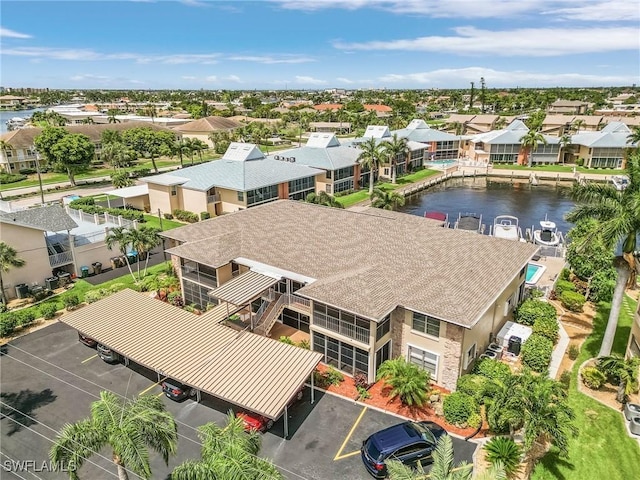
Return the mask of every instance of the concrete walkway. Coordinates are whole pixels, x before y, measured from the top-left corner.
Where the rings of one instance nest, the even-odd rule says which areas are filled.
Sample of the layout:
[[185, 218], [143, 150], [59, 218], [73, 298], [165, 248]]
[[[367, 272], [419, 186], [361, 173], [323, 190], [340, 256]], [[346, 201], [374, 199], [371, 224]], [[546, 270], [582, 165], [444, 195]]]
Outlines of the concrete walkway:
[[559, 321], [559, 339], [552, 353], [551, 361], [549, 367], [549, 377], [553, 379], [557, 378], [562, 361], [570, 341], [570, 338]]

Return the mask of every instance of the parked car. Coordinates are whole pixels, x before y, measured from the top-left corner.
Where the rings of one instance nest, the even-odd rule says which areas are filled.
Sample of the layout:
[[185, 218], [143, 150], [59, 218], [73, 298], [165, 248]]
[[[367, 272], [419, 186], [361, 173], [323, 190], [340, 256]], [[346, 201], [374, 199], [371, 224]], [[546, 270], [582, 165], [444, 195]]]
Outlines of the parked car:
[[100, 358], [104, 361], [108, 363], [118, 363], [120, 359], [119, 355], [106, 346], [102, 344], [98, 343], [97, 346], [97, 351]]
[[432, 462], [432, 454], [435, 449], [438, 439], [448, 434], [443, 428], [434, 422], [426, 421], [415, 422], [407, 421], [374, 433], [364, 441], [361, 450], [361, 458], [369, 473], [376, 478], [382, 479], [387, 476], [386, 460], [398, 460], [408, 466], [416, 466], [418, 462], [427, 463]]
[[[274, 424], [274, 420], [263, 416], [253, 412], [238, 412], [235, 417], [241, 418], [243, 421], [245, 431], [255, 431], [264, 432], [271, 429]], [[296, 394], [293, 400], [289, 405], [290, 406], [303, 398], [303, 389], [300, 389]]]
[[78, 332], [79, 341], [87, 346], [94, 348], [96, 347], [97, 343], [97, 341]]
[[161, 383], [162, 389], [166, 396], [171, 399], [175, 401], [180, 401], [185, 399], [190, 396], [196, 396], [196, 389], [190, 387], [174, 380], [167, 379]]

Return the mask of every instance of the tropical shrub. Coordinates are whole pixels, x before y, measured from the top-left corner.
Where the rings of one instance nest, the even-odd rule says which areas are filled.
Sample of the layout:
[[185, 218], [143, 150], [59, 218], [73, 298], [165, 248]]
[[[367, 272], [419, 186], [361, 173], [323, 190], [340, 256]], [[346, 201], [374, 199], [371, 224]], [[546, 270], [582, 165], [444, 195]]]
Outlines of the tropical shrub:
[[204, 211], [200, 213], [200, 218], [202, 221], [206, 220], [210, 218], [210, 216], [209, 212]]
[[369, 391], [365, 388], [361, 386], [357, 386], [356, 388], [358, 393], [358, 397], [360, 400], [364, 400], [371, 397], [371, 395]]
[[469, 419], [472, 414], [479, 413], [479, 409], [475, 400], [468, 394], [460, 392], [454, 392], [444, 398], [443, 408], [446, 421], [453, 425], [467, 425]]
[[569, 281], [571, 276], [571, 271], [567, 268], [563, 268], [559, 274], [559, 280]]
[[581, 294], [576, 292], [566, 291], [561, 294], [559, 298], [561, 302], [562, 306], [573, 312], [582, 312], [585, 301], [585, 297]]
[[565, 291], [576, 291], [576, 287], [574, 283], [570, 281], [566, 280], [558, 280], [555, 285], [554, 288], [556, 295], [559, 296]]
[[22, 174], [18, 174], [0, 173], [0, 183], [2, 184], [15, 183], [26, 179], [27, 177], [28, 176]]
[[89, 304], [93, 303], [101, 299], [106, 297], [109, 293], [106, 289], [100, 288], [101, 289], [92, 290], [85, 293], [85, 302]]
[[146, 176], [150, 175], [151, 171], [151, 169], [147, 168], [138, 168], [140, 169], [136, 169], [131, 172], [132, 177], [137, 178]]
[[8, 312], [0, 315], [0, 336], [5, 337], [13, 333], [18, 323], [18, 319], [12, 312]]
[[343, 374], [332, 367], [328, 367], [325, 371], [314, 370], [314, 383], [318, 386], [322, 388], [326, 388], [332, 385], [339, 385], [344, 379]]
[[479, 428], [482, 424], [482, 417], [480, 413], [472, 413], [467, 420], [467, 425], [472, 428]]
[[554, 343], [557, 341], [558, 337], [559, 329], [559, 325], [558, 321], [554, 318], [545, 317], [541, 317], [536, 319], [532, 327], [533, 334], [539, 334], [549, 339]]
[[578, 357], [580, 353], [580, 349], [577, 345], [573, 344], [574, 345], [570, 345], [568, 351], [568, 355], [571, 360], [576, 360]]
[[54, 303], [45, 303], [40, 306], [39, 311], [40, 315], [46, 320], [54, 318], [57, 312], [57, 305]]
[[169, 303], [177, 307], [183, 308], [184, 304], [184, 300], [179, 291], [175, 291], [177, 292], [172, 292], [168, 295], [167, 299]]
[[598, 390], [605, 384], [607, 379], [605, 374], [595, 367], [585, 367], [581, 373], [581, 377], [584, 384], [589, 388], [594, 390]]
[[511, 375], [511, 371], [508, 365], [504, 363], [488, 358], [477, 361], [472, 372], [494, 380], [507, 380]]
[[19, 169], [19, 173], [23, 175], [28, 175], [37, 173], [37, 170], [32, 168], [22, 168], [24, 169]]
[[67, 311], [73, 310], [79, 303], [79, 299], [77, 295], [73, 294], [68, 295], [64, 296], [63, 300], [63, 304]]
[[190, 223], [194, 223], [198, 222], [199, 218], [198, 215], [192, 212], [178, 209], [173, 210], [173, 216], [179, 220], [184, 221]]
[[519, 306], [514, 313], [514, 317], [517, 322], [525, 325], [532, 326], [537, 318], [551, 318], [556, 319], [557, 315], [556, 309], [549, 303], [534, 299], [528, 299]]
[[598, 272], [592, 277], [591, 282], [589, 299], [594, 302], [609, 302], [612, 300], [615, 287], [616, 277], [616, 272], [614, 268], [611, 268]]
[[488, 378], [482, 375], [474, 374], [467, 374], [459, 377], [456, 386], [456, 391], [459, 392], [464, 393], [474, 398], [475, 401], [479, 404], [484, 404], [484, 397], [487, 389], [487, 385], [489, 382]]
[[87, 205], [95, 205], [95, 199], [92, 197], [82, 197], [80, 198], [74, 199], [74, 200], [70, 202], [69, 206], [74, 209], [78, 206]]
[[486, 459], [493, 465], [501, 463], [508, 477], [512, 477], [519, 471], [523, 449], [510, 438], [506, 437], [493, 437], [484, 447], [486, 454]]
[[390, 398], [400, 397], [402, 403], [410, 406], [414, 405], [421, 406], [425, 403], [429, 390], [430, 374], [425, 370], [412, 363], [408, 362], [402, 357], [388, 360], [382, 363], [378, 370], [377, 379], [382, 380], [391, 387]]
[[366, 374], [362, 372], [357, 372], [354, 376], [354, 383], [357, 389], [358, 388], [360, 387], [366, 389], [369, 385], [368, 378]]
[[559, 378], [559, 382], [561, 383], [565, 390], [568, 390], [570, 386], [571, 376], [571, 372], [568, 370], [564, 370], [566, 371], [563, 371]]
[[310, 342], [307, 340], [301, 340], [295, 345], [297, 346], [304, 349], [310, 350], [311, 348]]
[[34, 322], [35, 318], [36, 318], [36, 314], [34, 309], [29, 308], [16, 312], [18, 319], [18, 324], [21, 326], [27, 326]]
[[171, 220], [175, 217], [170, 213], [164, 213], [164, 218], [168, 220]]
[[541, 373], [546, 372], [549, 366], [553, 349], [553, 342], [544, 336], [537, 334], [532, 334], [527, 340], [522, 347], [521, 355], [522, 357], [522, 363], [536, 372]]
[[289, 345], [295, 345], [295, 343], [290, 337], [286, 336], [280, 336], [279, 339], [280, 342], [285, 343]]

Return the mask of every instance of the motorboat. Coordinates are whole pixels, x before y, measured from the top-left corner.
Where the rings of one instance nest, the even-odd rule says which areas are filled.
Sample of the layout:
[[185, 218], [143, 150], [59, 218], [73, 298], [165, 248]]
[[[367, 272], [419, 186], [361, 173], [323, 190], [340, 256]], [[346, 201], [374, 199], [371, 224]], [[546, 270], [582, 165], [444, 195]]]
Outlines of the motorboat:
[[27, 118], [17, 117], [13, 117], [6, 121], [7, 131], [11, 131], [22, 128], [25, 126], [28, 120]]
[[629, 184], [629, 178], [625, 175], [614, 175], [616, 176], [612, 176], [611, 181], [616, 189], [616, 190], [621, 191], [625, 189]]
[[522, 235], [522, 231], [519, 225], [519, 222], [517, 217], [506, 215], [501, 215], [495, 217], [491, 233], [491, 235], [497, 238], [519, 241], [525, 241]]
[[441, 222], [443, 227], [447, 228], [449, 227], [448, 214], [444, 213], [445, 212], [431, 211], [426, 211], [423, 217], [433, 220], [440, 222]]
[[562, 242], [562, 234], [557, 231], [556, 224], [545, 217], [545, 220], [540, 221], [540, 228], [533, 231], [533, 239], [535, 244], [546, 246], [559, 246]]
[[457, 229], [470, 231], [474, 231], [477, 233], [484, 233], [484, 224], [482, 224], [482, 214], [470, 213], [459, 213], [458, 218], [454, 225], [454, 229]]

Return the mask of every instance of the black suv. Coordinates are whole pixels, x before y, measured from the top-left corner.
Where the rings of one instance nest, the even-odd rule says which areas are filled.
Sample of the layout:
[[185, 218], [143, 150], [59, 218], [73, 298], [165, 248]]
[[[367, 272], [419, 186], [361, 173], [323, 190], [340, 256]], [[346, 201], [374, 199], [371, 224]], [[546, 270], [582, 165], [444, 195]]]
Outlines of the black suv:
[[386, 460], [397, 460], [408, 466], [415, 466], [418, 462], [427, 463], [432, 462], [432, 454], [439, 438], [448, 434], [443, 428], [434, 422], [426, 421], [417, 422], [407, 421], [374, 433], [364, 441], [361, 450], [361, 457], [365, 466], [370, 474], [377, 478], [384, 479], [387, 475]]
[[190, 396], [195, 396], [197, 390], [174, 380], [167, 379], [161, 383], [162, 390], [167, 397], [175, 401], [180, 401], [185, 399]]

